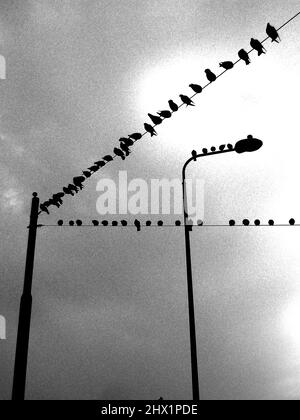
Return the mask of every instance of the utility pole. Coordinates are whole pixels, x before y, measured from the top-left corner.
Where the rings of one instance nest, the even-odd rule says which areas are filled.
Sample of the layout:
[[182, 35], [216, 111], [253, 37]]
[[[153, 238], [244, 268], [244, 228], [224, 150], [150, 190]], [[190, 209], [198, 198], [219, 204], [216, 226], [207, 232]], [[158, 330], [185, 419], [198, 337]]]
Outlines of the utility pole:
[[27, 366], [29, 341], [32, 303], [32, 295], [31, 293], [35, 251], [37, 227], [39, 212], [39, 199], [37, 193], [33, 193], [29, 228], [25, 272], [23, 291], [20, 303], [19, 317], [17, 339], [15, 360], [13, 384], [12, 396], [12, 400], [21, 401], [25, 399], [26, 376]]

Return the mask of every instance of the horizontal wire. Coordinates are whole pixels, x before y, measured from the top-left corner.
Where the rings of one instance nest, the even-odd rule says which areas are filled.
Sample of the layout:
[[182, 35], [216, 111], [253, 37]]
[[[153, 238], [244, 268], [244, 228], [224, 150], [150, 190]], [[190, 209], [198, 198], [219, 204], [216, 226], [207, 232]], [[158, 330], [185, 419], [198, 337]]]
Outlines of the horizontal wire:
[[[263, 227], [268, 227], [272, 228], [277, 227], [300, 227], [300, 224], [293, 224], [295, 225], [287, 224], [276, 224], [272, 225], [266, 224], [256, 225], [252, 224], [248, 225], [238, 224], [234, 225], [224, 224], [213, 224], [209, 225], [187, 225], [187, 227], [194, 228], [203, 228], [222, 227], [226, 227], [230, 228], [241, 227], [245, 228], [252, 227], [256, 228]], [[37, 227], [45, 227], [68, 228], [88, 228], [86, 227], [93, 228], [138, 228], [134, 225], [128, 225], [124, 226], [120, 225], [115, 226], [111, 225], [105, 226], [101, 224], [97, 225], [51, 225], [53, 224], [46, 225], [42, 224]], [[163, 226], [153, 225], [148, 226], [146, 225], [141, 225], [140, 228], [158, 228], [160, 229], [165, 227], [168, 228], [185, 228], [184, 224], [176, 226], [177, 225], [161, 225]]]

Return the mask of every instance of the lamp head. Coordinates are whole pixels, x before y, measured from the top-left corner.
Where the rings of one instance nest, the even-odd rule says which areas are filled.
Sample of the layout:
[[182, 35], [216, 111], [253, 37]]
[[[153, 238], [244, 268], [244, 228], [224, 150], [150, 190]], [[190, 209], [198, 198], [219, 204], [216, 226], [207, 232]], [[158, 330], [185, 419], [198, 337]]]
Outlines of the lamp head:
[[263, 142], [260, 140], [255, 138], [251, 135], [249, 135], [248, 134], [247, 139], [240, 140], [240, 141], [236, 143], [235, 147], [235, 151], [240, 154], [242, 153], [249, 152], [253, 152], [258, 150], [263, 146]]

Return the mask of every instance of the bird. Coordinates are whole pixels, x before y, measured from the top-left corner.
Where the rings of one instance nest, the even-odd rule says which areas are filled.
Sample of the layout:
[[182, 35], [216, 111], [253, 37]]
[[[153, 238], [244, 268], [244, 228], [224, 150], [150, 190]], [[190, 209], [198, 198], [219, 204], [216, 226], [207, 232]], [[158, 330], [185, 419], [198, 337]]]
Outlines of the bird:
[[[62, 205], [63, 204], [62, 197], [65, 195], [63, 194], [65, 193], [57, 193], [59, 194], [54, 194], [52, 198], [53, 200], [53, 201], [57, 202]], [[62, 194], [64, 195], [62, 195], [60, 194]]]
[[60, 208], [61, 204], [57, 201], [53, 199], [50, 199], [48, 200], [49, 206], [52, 205], [57, 206], [55, 207]]
[[278, 32], [275, 27], [273, 27], [269, 22], [267, 25], [266, 31], [268, 36], [271, 38], [272, 42], [277, 42], [278, 44], [281, 40], [279, 35]]
[[128, 146], [124, 143], [120, 143], [120, 147], [125, 154], [127, 158], [128, 155], [129, 157], [130, 151], [130, 150]]
[[87, 178], [90, 178], [92, 176], [91, 172], [85, 171], [83, 171], [83, 175]]
[[249, 65], [251, 62], [249, 56], [249, 55], [246, 50], [242, 49], [241, 49], [238, 54], [239, 58], [244, 61], [245, 61], [246, 65]]
[[177, 104], [172, 100], [170, 100], [168, 101], [170, 109], [174, 112], [177, 112], [179, 108]]
[[138, 232], [141, 231], [141, 225], [140, 221], [136, 219], [134, 222], [134, 224], [136, 227]]
[[122, 150], [118, 148], [114, 148], [114, 150], [113, 150], [116, 155], [120, 157], [121, 157], [122, 160], [125, 160], [125, 156]]
[[105, 162], [101, 160], [93, 163], [98, 166], [100, 168], [104, 167], [106, 164], [106, 162]]
[[165, 118], [165, 119], [170, 118], [172, 117], [172, 113], [171, 112], [167, 110], [162, 110], [164, 111], [159, 111], [158, 114], [160, 117]]
[[153, 114], [148, 113], [149, 118], [150, 118], [155, 125], [157, 125], [161, 124], [163, 120], [160, 117], [152, 115]]
[[226, 145], [220, 145], [219, 148], [220, 151], [224, 151], [226, 147]]
[[155, 127], [153, 127], [150, 125], [146, 123], [144, 125], [145, 130], [151, 134], [151, 137], [156, 136], [157, 136], [157, 134], [154, 128]]
[[113, 161], [113, 157], [109, 155], [107, 155], [103, 157], [103, 160], [107, 162], [109, 162]]
[[92, 220], [92, 224], [95, 226], [99, 226], [99, 221], [97, 220]]
[[258, 52], [258, 56], [262, 56], [261, 55], [266, 53], [266, 50], [260, 41], [256, 39], [252, 38], [251, 39], [250, 44], [252, 48]]
[[216, 81], [217, 77], [210, 69], [206, 69], [205, 71], [208, 81], [211, 83]]
[[221, 68], [224, 68], [225, 70], [229, 70], [233, 68], [234, 67], [234, 63], [230, 61], [224, 61], [226, 62], [222, 62], [219, 64]]
[[127, 147], [132, 146], [134, 145], [134, 141], [132, 139], [128, 138], [124, 138], [119, 140], [121, 144], [122, 144], [122, 143], [126, 145]]
[[80, 188], [81, 190], [83, 189], [83, 185], [82, 185], [85, 180], [85, 178], [83, 177], [75, 177], [74, 179], [73, 177], [73, 182], [75, 186]]
[[46, 205], [45, 204], [46, 203], [41, 204], [40, 207], [41, 211], [47, 213], [49, 216], [50, 213]]
[[69, 184], [68, 187], [68, 189], [75, 192], [76, 193], [80, 192], [79, 191], [79, 189], [75, 186], [73, 184]]
[[73, 191], [68, 188], [64, 187], [63, 186], [63, 191], [66, 195], [70, 195], [74, 196], [75, 195]]
[[192, 152], [192, 156], [195, 162], [197, 159], [197, 151], [193, 150]]
[[184, 95], [180, 94], [182, 95], [179, 95], [183, 103], [187, 105], [185, 106], [195, 106], [195, 104], [193, 102], [188, 96]]
[[128, 222], [125, 220], [121, 220], [121, 224], [124, 228], [125, 227], [128, 225]]
[[142, 138], [142, 134], [140, 133], [134, 133], [128, 136], [129, 138], [134, 140], [137, 141], [141, 139]]
[[200, 85], [196, 84], [190, 84], [189, 86], [194, 92], [198, 94], [202, 92], [203, 90], [203, 89]]
[[95, 166], [91, 166], [91, 167], [87, 169], [90, 171], [94, 173], [98, 171], [100, 169], [98, 165], [93, 165]]

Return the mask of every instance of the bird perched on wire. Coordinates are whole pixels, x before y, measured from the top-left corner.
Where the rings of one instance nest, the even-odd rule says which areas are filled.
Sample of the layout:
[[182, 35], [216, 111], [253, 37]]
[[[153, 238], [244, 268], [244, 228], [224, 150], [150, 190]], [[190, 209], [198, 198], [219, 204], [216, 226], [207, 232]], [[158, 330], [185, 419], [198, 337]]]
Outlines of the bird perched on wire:
[[92, 176], [91, 172], [85, 171], [83, 171], [83, 175], [87, 178], [90, 178]]
[[156, 136], [157, 136], [157, 132], [155, 131], [154, 127], [153, 127], [150, 125], [146, 123], [144, 125], [145, 130], [152, 135], [151, 136], [151, 137]]
[[83, 177], [76, 177], [74, 178], [73, 179], [73, 184], [81, 190], [83, 189], [83, 183], [85, 180], [85, 178]]
[[230, 61], [224, 61], [226, 62], [222, 62], [219, 64], [221, 68], [224, 68], [225, 70], [229, 70], [233, 68], [234, 68], [234, 63]]
[[273, 27], [269, 22], [267, 25], [266, 31], [268, 36], [271, 38], [272, 42], [277, 42], [278, 44], [281, 40], [279, 35], [278, 32], [275, 27]]
[[241, 49], [238, 54], [239, 58], [244, 61], [245, 61], [246, 65], [249, 65], [251, 63], [249, 55], [246, 50], [242, 49]]
[[177, 112], [179, 108], [177, 104], [172, 100], [170, 100], [168, 101], [170, 109], [174, 112]]
[[194, 102], [187, 96], [185, 95], [180, 94], [182, 95], [179, 95], [183, 103], [187, 105], [185, 106], [195, 106]]
[[125, 156], [122, 150], [118, 148], [114, 148], [114, 150], [113, 150], [116, 155], [120, 157], [121, 157], [122, 160], [125, 160]]
[[75, 186], [73, 184], [69, 184], [67, 188], [71, 191], [75, 191], [73, 192], [78, 193], [79, 191], [79, 189]]
[[262, 54], [266, 54], [266, 50], [263, 45], [259, 40], [252, 38], [251, 39], [250, 44], [252, 48], [258, 52], [258, 56], [261, 56]]
[[128, 138], [124, 138], [119, 140], [120, 142], [120, 144], [124, 144], [127, 147], [133, 146], [134, 145], [134, 141], [132, 139]]
[[162, 110], [164, 111], [160, 111], [159, 110], [158, 115], [161, 117], [165, 119], [171, 118], [172, 117], [172, 113], [171, 112], [167, 110]]
[[68, 188], [64, 187], [63, 186], [63, 191], [66, 195], [70, 195], [74, 196], [75, 195], [73, 191]]
[[56, 200], [52, 198], [53, 199], [49, 199], [47, 203], [49, 203], [49, 205], [53, 205], [57, 207], [58, 208], [60, 208], [61, 204], [61, 203]]
[[94, 165], [89, 168], [87, 169], [90, 171], [94, 173], [98, 171], [100, 169], [98, 165]]
[[121, 142], [120, 145], [120, 147], [125, 154], [127, 158], [128, 155], [129, 157], [130, 151], [130, 150], [128, 146], [123, 142]]
[[52, 198], [52, 200], [60, 204], [61, 206], [63, 203], [62, 198], [64, 195], [64, 193], [56, 193], [58, 194], [54, 194]]
[[141, 231], [141, 225], [140, 221], [136, 219], [134, 222], [134, 224], [136, 227], [138, 232]]
[[200, 85], [196, 84], [190, 84], [189, 86], [194, 92], [198, 94], [202, 92], [203, 90], [203, 89]]
[[205, 71], [207, 78], [210, 83], [212, 83], [216, 81], [217, 77], [210, 69], [206, 69]]
[[193, 150], [192, 152], [192, 156], [195, 162], [197, 159], [197, 151]]
[[141, 139], [142, 138], [142, 134], [140, 133], [134, 133], [128, 136], [128, 137], [133, 140], [137, 141]]
[[149, 117], [155, 125], [159, 125], [161, 124], [163, 120], [160, 117], [153, 115], [149, 113], [148, 114]]
[[103, 160], [107, 162], [109, 162], [113, 161], [113, 157], [111, 155], [107, 155], [103, 157]]
[[43, 212], [47, 213], [49, 216], [50, 213], [46, 205], [44, 204], [46, 203], [44, 203], [40, 205], [40, 210]]
[[100, 168], [104, 167], [106, 164], [107, 163], [101, 160], [93, 163]]

